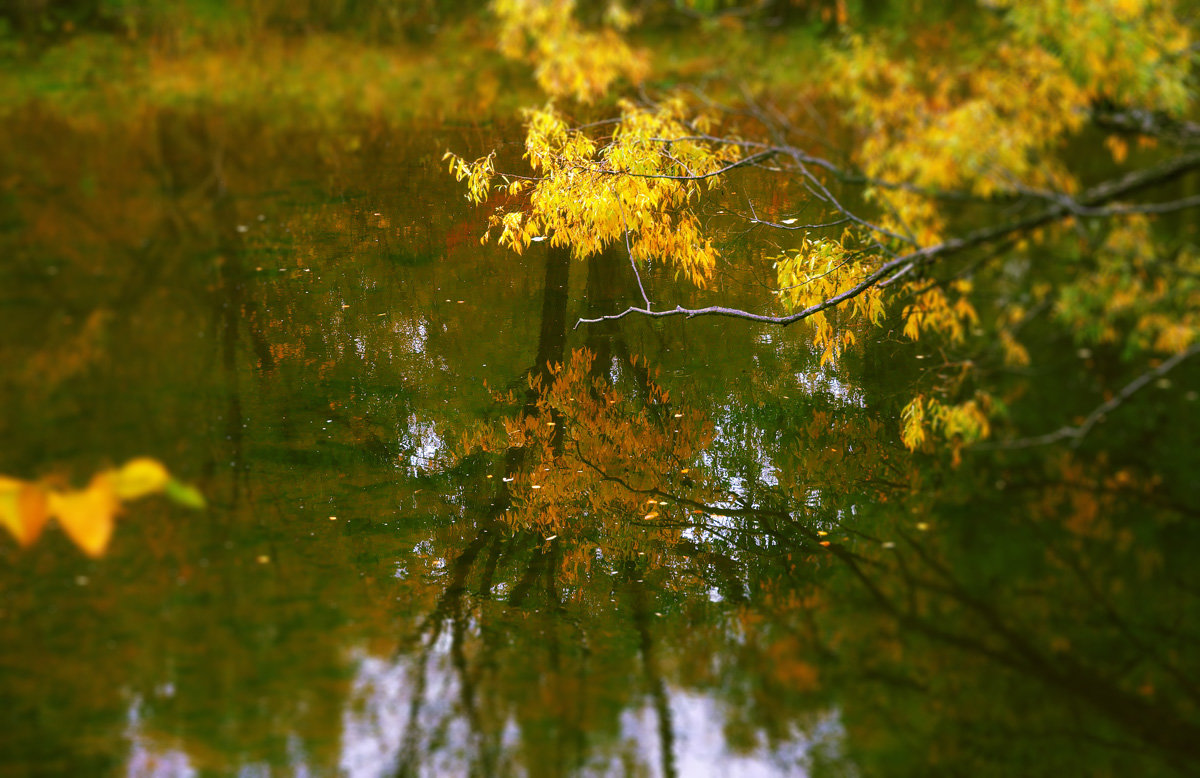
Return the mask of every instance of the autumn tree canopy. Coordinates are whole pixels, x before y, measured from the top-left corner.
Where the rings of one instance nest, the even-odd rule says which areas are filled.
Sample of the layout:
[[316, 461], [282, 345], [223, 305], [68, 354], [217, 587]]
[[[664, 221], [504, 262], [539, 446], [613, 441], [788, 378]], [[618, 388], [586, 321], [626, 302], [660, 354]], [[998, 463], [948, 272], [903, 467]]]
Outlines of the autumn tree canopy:
[[[501, 51], [529, 63], [549, 102], [524, 110], [526, 170], [496, 171], [494, 155], [470, 161], [449, 153], [450, 167], [478, 204], [503, 191], [486, 236], [519, 253], [542, 241], [586, 258], [612, 245], [627, 253], [641, 290], [642, 302], [578, 324], [625, 317], [725, 316], [785, 327], [806, 320], [823, 361], [838, 358], [867, 327], [890, 327], [906, 340], [930, 342], [944, 358], [945, 368], [916, 387], [900, 421], [903, 443], [913, 450], [943, 439], [956, 451], [991, 435], [1009, 400], [995, 386], [995, 375], [1032, 368], [1026, 332], [1059, 333], [1074, 352], [1111, 354], [1125, 382], [1108, 391], [1107, 402], [1056, 430], [1007, 432], [1001, 446], [1083, 439], [1097, 421], [1131, 395], [1200, 350], [1200, 265], [1190, 216], [1200, 204], [1195, 185], [1200, 153], [1193, 72], [1196, 50], [1188, 3], [1129, 0], [987, 1], [949, 14], [890, 4], [906, 25], [872, 26], [868, 5], [808, 4], [828, 24], [813, 55], [779, 49], [779, 60], [808, 72], [800, 87], [774, 88], [769, 75], [733, 71], [728, 79], [664, 88], [654, 81], [652, 34], [637, 22], [654, 8], [610, 5], [597, 26], [586, 26], [573, 0], [494, 0]], [[666, 268], [697, 286], [713, 285], [717, 268], [732, 261], [770, 264], [775, 285], [751, 311], [720, 305], [689, 308], [659, 298], [647, 281], [646, 268]], [[754, 19], [751, 8], [685, 2], [694, 15], [728, 28], [730, 39]], [[767, 204], [745, 194], [747, 182], [767, 179], [786, 195]], [[751, 236], [753, 251], [732, 252], [733, 236]]]

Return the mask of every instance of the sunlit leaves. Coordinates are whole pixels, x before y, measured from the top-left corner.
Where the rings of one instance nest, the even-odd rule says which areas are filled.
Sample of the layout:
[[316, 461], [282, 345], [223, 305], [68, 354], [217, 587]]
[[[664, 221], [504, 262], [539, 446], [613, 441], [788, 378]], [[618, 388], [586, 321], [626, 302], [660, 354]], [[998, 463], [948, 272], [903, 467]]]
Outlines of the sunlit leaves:
[[115, 516], [120, 504], [113, 479], [107, 474], [96, 475], [85, 490], [62, 492], [49, 492], [49, 511], [57, 517], [59, 524], [71, 540], [89, 556], [97, 557], [103, 554], [112, 535]]
[[467, 198], [476, 204], [484, 202], [488, 197], [492, 186], [491, 181], [494, 174], [494, 153], [473, 162], [469, 162], [447, 151], [443, 156], [443, 161], [449, 161], [449, 172], [454, 175], [457, 181], [467, 180]]
[[0, 477], [0, 520], [22, 546], [28, 546], [37, 540], [49, 516], [47, 492], [34, 484], [6, 477]]
[[1006, 21], [1015, 29], [1018, 39], [1028, 46], [1042, 47], [1054, 53], [1090, 100], [1107, 99], [1177, 114], [1187, 106], [1192, 59], [1192, 33], [1190, 25], [1181, 23], [1182, 7], [1172, 0], [1038, 0], [988, 0], [987, 5], [1004, 9]]
[[[719, 255], [710, 238], [704, 234], [697, 217], [688, 208], [706, 188], [717, 184], [717, 172], [735, 158], [735, 148], [698, 139], [681, 100], [670, 101], [649, 109], [626, 102], [621, 103], [621, 117], [607, 138], [594, 138], [581, 131], [569, 128], [563, 116], [551, 107], [526, 112], [525, 156], [537, 177], [532, 181], [508, 181], [508, 191], [528, 193], [528, 208], [494, 214], [491, 225], [499, 230], [498, 243], [520, 253], [543, 237], [553, 246], [569, 248], [576, 257], [590, 256], [615, 243], [628, 243], [633, 259], [640, 263], [663, 261], [698, 286], [706, 283]], [[470, 164], [449, 154], [452, 173], [468, 183], [468, 196], [478, 203], [486, 198], [494, 173], [490, 156]]]
[[902, 422], [901, 437], [904, 444], [909, 450], [917, 450], [927, 439], [927, 433], [932, 432], [945, 439], [949, 443], [957, 462], [962, 446], [987, 437], [990, 431], [989, 413], [992, 403], [991, 398], [980, 392], [973, 398], [959, 404], [945, 404], [936, 399], [918, 395], [903, 410], [901, 416]]
[[116, 517], [124, 503], [161, 492], [174, 502], [193, 508], [203, 507], [204, 500], [195, 489], [174, 479], [159, 461], [148, 458], [136, 458], [119, 468], [98, 472], [84, 489], [61, 488], [46, 482], [31, 482], [0, 476], [0, 521], [21, 546], [28, 546], [37, 540], [49, 518], [55, 518], [65, 533], [82, 551], [95, 558], [104, 554], [112, 535]]
[[945, 336], [953, 343], [962, 342], [966, 327], [978, 321], [978, 316], [967, 296], [971, 288], [970, 282], [959, 280], [947, 285], [954, 298], [950, 297], [941, 286], [932, 286], [916, 293], [915, 301], [904, 308], [904, 335], [915, 341], [919, 339], [923, 330], [932, 330]]
[[632, 24], [634, 17], [617, 3], [611, 4], [605, 20], [616, 29], [586, 30], [575, 20], [575, 0], [493, 0], [491, 6], [499, 21], [499, 49], [505, 56], [530, 62], [534, 67], [538, 85], [551, 97], [571, 97], [582, 102], [590, 102], [606, 94], [613, 82], [622, 77], [634, 82], [639, 81], [646, 75], [648, 64], [646, 55], [628, 45], [617, 32]]
[[918, 395], [907, 404], [901, 413], [902, 425], [902, 441], [909, 450], [915, 450], [926, 440], [925, 399], [923, 395]]
[[1124, 346], [1126, 354], [1147, 350], [1170, 354], [1181, 352], [1200, 339], [1200, 259], [1192, 246], [1170, 250], [1157, 240], [1150, 221], [1141, 215], [1112, 221], [1105, 239], [1089, 255], [1094, 269], [1076, 283], [1059, 290], [1056, 307], [1057, 317], [1071, 326], [1082, 344], [1108, 343]]
[[[830, 84], [834, 95], [846, 101], [850, 119], [867, 130], [856, 154], [868, 176], [890, 182], [903, 182], [930, 192], [965, 190], [983, 198], [1010, 192], [1019, 187], [1072, 188], [1072, 180], [1052, 152], [1065, 136], [1081, 128], [1088, 97], [1065, 73], [1057, 59], [1035, 47], [1017, 47], [1002, 42], [987, 52], [983, 62], [914, 63], [891, 55], [881, 44], [855, 39], [849, 49], [834, 56], [830, 67], [840, 76]], [[930, 245], [941, 240], [946, 220], [939, 203], [917, 190], [877, 188], [869, 191], [887, 206], [880, 225], [895, 233], [909, 236], [919, 245]]]
[[[795, 311], [819, 304], [859, 285], [874, 269], [871, 265], [871, 255], [848, 251], [838, 242], [821, 239], [811, 240], [806, 237], [800, 247], [777, 257], [776, 266], [780, 298], [788, 310]], [[855, 342], [854, 331], [847, 325], [835, 330], [832, 320], [833, 312], [821, 311], [808, 318], [813, 330], [813, 346], [822, 350], [822, 364], [836, 356], [841, 350]], [[867, 289], [839, 311], [849, 319], [876, 325], [882, 321], [885, 312], [882, 291], [876, 287]]]

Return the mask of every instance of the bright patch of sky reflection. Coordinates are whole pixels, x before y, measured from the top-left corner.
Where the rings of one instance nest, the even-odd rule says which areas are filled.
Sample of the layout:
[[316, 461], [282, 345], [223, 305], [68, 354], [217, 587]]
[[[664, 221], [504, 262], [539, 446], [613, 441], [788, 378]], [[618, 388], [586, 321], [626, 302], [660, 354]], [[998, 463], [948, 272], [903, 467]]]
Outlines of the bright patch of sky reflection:
[[421, 419], [415, 414], [409, 414], [407, 429], [401, 435], [399, 441], [401, 450], [408, 453], [403, 467], [408, 475], [415, 476], [432, 468], [437, 461], [440, 454], [444, 452], [446, 443], [438, 433], [435, 421]]
[[[343, 715], [340, 772], [349, 778], [381, 778], [399, 773], [423, 776], [466, 775], [478, 769], [478, 750], [482, 745], [459, 704], [461, 688], [453, 667], [448, 629], [425, 651], [391, 661], [363, 654], [354, 657], [356, 667], [351, 696]], [[845, 734], [836, 711], [818, 715], [803, 728], [795, 724], [787, 737], [772, 743], [760, 736], [748, 749], [734, 750], [727, 742], [728, 712], [724, 703], [693, 691], [667, 689], [674, 766], [679, 776], [805, 776], [814, 748], [836, 753]], [[579, 773], [585, 775], [623, 775], [623, 756], [633, 756], [645, 775], [662, 775], [661, 727], [655, 707], [649, 701], [639, 708], [625, 711], [621, 717], [621, 742], [605, 746]], [[500, 737], [502, 755], [520, 755], [521, 732], [515, 720], [507, 719]], [[521, 773], [518, 765], [502, 764], [495, 767]]]
[[129, 778], [192, 778], [200, 773], [192, 766], [189, 755], [181, 749], [162, 742], [144, 732], [141, 712], [142, 698], [136, 695], [131, 702], [127, 716], [124, 736], [129, 742], [129, 755], [126, 762], [124, 774]]
[[[818, 717], [808, 732], [794, 726], [788, 738], [776, 744], [769, 744], [760, 736], [749, 751], [734, 752], [726, 741], [727, 713], [724, 705], [710, 697], [683, 690], [667, 690], [673, 743], [674, 766], [677, 775], [698, 778], [734, 776], [741, 778], [808, 775], [809, 755], [816, 746], [836, 750], [845, 733], [835, 712]], [[626, 711], [621, 718], [622, 737], [637, 744], [636, 752], [642, 755], [651, 775], [662, 776], [662, 749], [657, 712], [651, 703], [636, 711]]]

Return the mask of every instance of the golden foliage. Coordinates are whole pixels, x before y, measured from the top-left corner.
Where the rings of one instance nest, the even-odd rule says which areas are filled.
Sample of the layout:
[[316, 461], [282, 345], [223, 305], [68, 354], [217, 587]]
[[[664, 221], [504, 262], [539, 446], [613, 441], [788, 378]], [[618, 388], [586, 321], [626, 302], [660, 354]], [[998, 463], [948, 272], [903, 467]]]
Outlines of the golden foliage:
[[537, 84], [551, 97], [571, 97], [582, 102], [590, 102], [606, 94], [613, 82], [622, 77], [638, 83], [648, 72], [648, 60], [645, 54], [629, 46], [618, 33], [632, 24], [635, 18], [616, 2], [610, 4], [606, 18], [611, 28], [594, 31], [584, 29], [575, 19], [575, 0], [493, 0], [491, 7], [499, 20], [499, 49], [506, 57], [527, 61], [534, 65]]
[[994, 402], [986, 393], [978, 392], [974, 398], [955, 404], [946, 404], [936, 399], [918, 395], [903, 409], [901, 416], [902, 421], [901, 440], [909, 450], [917, 450], [928, 438], [928, 433], [935, 433], [947, 440], [951, 447], [956, 465], [963, 446], [987, 437], [990, 432], [989, 413]]
[[[862, 283], [872, 269], [855, 254], [846, 250], [841, 243], [825, 239], [809, 240], [806, 235], [799, 247], [775, 258], [780, 297], [787, 309], [794, 311], [817, 305]], [[841, 349], [854, 344], [855, 338], [852, 329], [844, 328], [836, 331], [831, 321], [832, 313], [821, 311], [808, 318], [814, 328], [813, 345], [822, 350], [821, 364], [835, 357]], [[873, 286], [853, 299], [841, 312], [852, 318], [876, 325], [882, 321], [885, 312], [882, 290]]]
[[1144, 106], [1180, 115], [1188, 105], [1191, 62], [1192, 31], [1188, 24], [1180, 24], [1181, 5], [1172, 0], [989, 0], [989, 6], [1005, 9], [1005, 19], [1015, 31], [1017, 40], [1025, 46], [1051, 52], [1089, 100], [1115, 99], [1127, 104]]
[[[606, 555], [619, 557], [637, 553], [644, 534], [653, 531], [660, 540], [678, 531], [671, 528], [687, 515], [687, 509], [666, 499], [659, 489], [686, 480], [694, 484], [701, 476], [690, 468], [695, 458], [712, 441], [713, 427], [698, 410], [670, 411], [669, 394], [650, 377], [632, 397], [612, 385], [589, 351], [574, 351], [568, 363], [553, 366], [548, 381], [536, 374], [529, 381], [536, 398], [533, 410], [495, 426], [480, 428], [465, 437], [458, 448], [463, 456], [474, 451], [502, 452], [523, 449], [523, 466], [503, 476], [513, 502], [501, 520], [513, 531], [528, 530], [563, 539], [567, 544], [586, 539], [601, 540]], [[622, 370], [641, 371], [638, 358]], [[566, 557], [582, 564], [582, 557]]]
[[[858, 325], [882, 324], [889, 297], [901, 300], [902, 333], [912, 341], [933, 335], [958, 348], [981, 329], [973, 293], [973, 267], [934, 275], [933, 265], [951, 254], [986, 248], [1059, 254], [1082, 234], [1089, 246], [1102, 236], [1094, 270], [1037, 262], [1051, 283], [1014, 269], [1018, 283], [1049, 283], [1055, 294], [1035, 293], [1038, 302], [1055, 302], [1058, 315], [1082, 340], [1125, 341], [1129, 353], [1148, 350], [1179, 354], [1196, 342], [1200, 299], [1194, 253], [1188, 246], [1170, 253], [1160, 247], [1146, 217], [1128, 215], [1097, 187], [1100, 208], [1080, 206], [1082, 169], [1071, 150], [1093, 140], [1118, 167], [1130, 164], [1130, 142], [1106, 129], [1098, 141], [1081, 132], [1108, 105], [1157, 117], [1183, 117], [1189, 113], [1193, 36], [1178, 3], [1140, 0], [987, 0], [989, 12], [967, 27], [941, 26], [936, 39], [924, 32], [919, 57], [886, 42], [888, 35], [852, 36], [826, 56], [821, 84], [857, 132], [846, 169], [787, 144], [791, 117], [784, 117], [770, 143], [756, 144], [712, 136], [707, 117], [693, 117], [678, 98], [648, 109], [623, 101], [609, 138], [573, 129], [554, 107], [528, 111], [525, 154], [535, 176], [503, 179], [508, 194], [529, 198], [523, 207], [493, 214], [500, 243], [519, 252], [544, 239], [583, 258], [625, 239], [636, 263], [663, 259], [698, 286], [709, 282], [718, 252], [701, 228], [693, 205], [705, 186], [714, 187], [746, 147], [786, 160], [778, 167], [809, 186], [814, 199], [852, 225], [838, 240], [809, 238], [775, 256], [779, 301], [789, 313], [808, 312], [823, 364], [856, 342]], [[562, 72], [542, 85], [552, 93], [592, 100], [617, 78], [613, 63], [573, 59], [582, 40], [571, 0], [495, 0], [503, 50]], [[936, 387], [937, 401], [919, 396], [905, 409], [901, 432], [906, 447], [916, 449], [933, 433], [947, 439], [954, 451], [990, 433], [988, 394], [955, 396], [960, 387]], [[487, 199], [495, 176], [491, 156], [469, 163], [450, 155], [451, 167], [476, 203]], [[864, 219], [821, 191], [825, 174], [863, 184], [863, 197], [876, 211]], [[1014, 320], [1000, 314], [993, 340], [1007, 366], [1028, 366], [1032, 357], [1015, 336]], [[976, 220], [980, 213], [1005, 220], [989, 233]], [[757, 102], [747, 109], [769, 127], [776, 123]], [[1139, 155], [1155, 142], [1149, 134], [1138, 139]], [[1081, 224], [1089, 209], [1099, 217], [1096, 224]], [[632, 19], [618, 12], [621, 27]]]
[[947, 285], [948, 289], [958, 296], [952, 301], [942, 286], [933, 286], [917, 293], [916, 300], [904, 308], [904, 335], [915, 341], [920, 338], [922, 330], [932, 330], [947, 337], [952, 344], [962, 342], [967, 326], [978, 322], [978, 315], [966, 295], [971, 291], [971, 283], [965, 280], [957, 280]]
[[[736, 157], [735, 147], [696, 140], [696, 122], [685, 122], [686, 108], [681, 100], [670, 100], [650, 110], [621, 101], [621, 118], [604, 144], [568, 127], [563, 117], [551, 107], [526, 111], [525, 157], [538, 177], [530, 179], [504, 178], [506, 195], [528, 194], [528, 208], [494, 213], [490, 224], [501, 231], [497, 242], [521, 254], [533, 242], [548, 240], [551, 246], [569, 247], [577, 258], [587, 257], [628, 238], [632, 258], [641, 263], [662, 259], [695, 284], [705, 284], [719, 254], [688, 207], [705, 189], [718, 185], [718, 172]], [[448, 152], [451, 173], [468, 182], [468, 195], [475, 203], [487, 200], [495, 175], [491, 156], [469, 163]]]
[[1180, 353], [1200, 339], [1200, 258], [1190, 246], [1169, 253], [1155, 238], [1150, 220], [1140, 214], [1113, 221], [1102, 244], [1092, 250], [1089, 256], [1095, 264], [1094, 270], [1059, 292], [1056, 309], [1059, 318], [1069, 324], [1083, 342], [1116, 344], [1124, 338], [1127, 350], [1148, 350], [1169, 354]]
[[[898, 61], [880, 44], [855, 38], [848, 49], [833, 56], [831, 68], [840, 75], [831, 87], [833, 94], [846, 102], [851, 121], [869, 130], [855, 154], [869, 177], [905, 183], [931, 192], [965, 189], [982, 198], [1013, 191], [1018, 186], [1073, 189], [1073, 180], [1052, 153], [1067, 134], [1078, 131], [1084, 120], [1088, 94], [1069, 77], [1060, 61], [1041, 48], [998, 43], [983, 58], [983, 64], [975, 61], [935, 64]], [[893, 233], [909, 236], [917, 245], [929, 246], [942, 240], [945, 218], [937, 202], [919, 191], [870, 188], [867, 193], [886, 205], [879, 226]]]
[[23, 547], [36, 542], [49, 518], [55, 518], [69, 538], [89, 556], [98, 557], [104, 554], [112, 535], [115, 518], [123, 504], [153, 494], [162, 493], [175, 502], [192, 507], [203, 507], [204, 501], [200, 494], [192, 488], [173, 479], [161, 463], [151, 458], [137, 458], [116, 469], [106, 470], [95, 474], [85, 489], [62, 489], [45, 482], [30, 482], [0, 475], [0, 522]]

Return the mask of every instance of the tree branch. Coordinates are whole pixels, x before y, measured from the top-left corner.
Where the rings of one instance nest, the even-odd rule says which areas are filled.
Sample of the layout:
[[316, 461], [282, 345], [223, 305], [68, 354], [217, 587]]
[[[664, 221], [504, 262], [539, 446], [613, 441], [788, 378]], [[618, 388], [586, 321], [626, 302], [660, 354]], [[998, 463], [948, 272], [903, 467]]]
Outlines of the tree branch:
[[[1043, 211], [1006, 224], [980, 229], [961, 237], [910, 252], [883, 263], [858, 284], [824, 301], [788, 315], [772, 316], [721, 306], [690, 309], [677, 306], [673, 309], [660, 311], [631, 307], [619, 313], [592, 319], [579, 319], [575, 325], [618, 319], [634, 313], [656, 317], [684, 316], [689, 319], [698, 316], [723, 316], [786, 326], [856, 298], [894, 272], [907, 272], [916, 267], [929, 264], [940, 258], [980, 246], [1011, 235], [1029, 231], [1074, 214], [1072, 208], [1057, 202]], [[1092, 188], [1073, 201], [1083, 208], [1094, 208], [1116, 199], [1177, 178], [1200, 167], [1200, 152], [1193, 152], [1175, 158], [1155, 167], [1135, 171]]]
[[1120, 406], [1134, 394], [1155, 379], [1164, 375], [1187, 359], [1200, 353], [1200, 343], [1186, 350], [1173, 355], [1155, 368], [1142, 374], [1126, 385], [1113, 397], [1093, 410], [1078, 426], [1067, 426], [1043, 435], [993, 443], [979, 443], [968, 450], [1002, 450], [1028, 448], [1051, 444], [1067, 438], [1072, 438], [1072, 447], [1077, 447], [1103, 417]]

